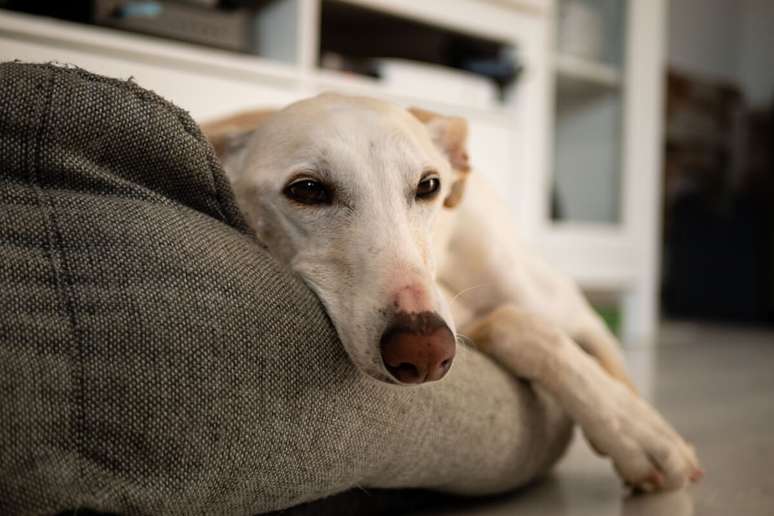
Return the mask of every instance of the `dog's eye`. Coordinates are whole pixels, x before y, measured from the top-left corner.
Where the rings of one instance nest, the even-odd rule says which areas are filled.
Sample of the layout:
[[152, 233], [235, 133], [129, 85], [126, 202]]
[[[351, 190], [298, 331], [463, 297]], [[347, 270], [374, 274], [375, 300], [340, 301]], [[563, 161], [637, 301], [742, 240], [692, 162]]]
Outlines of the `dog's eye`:
[[299, 203], [309, 205], [327, 205], [331, 204], [333, 196], [330, 188], [318, 181], [310, 178], [302, 178], [291, 182], [284, 188], [283, 193], [287, 198]]
[[434, 175], [428, 175], [419, 182], [416, 193], [416, 198], [422, 200], [429, 200], [435, 197], [440, 188], [440, 180], [438, 176]]

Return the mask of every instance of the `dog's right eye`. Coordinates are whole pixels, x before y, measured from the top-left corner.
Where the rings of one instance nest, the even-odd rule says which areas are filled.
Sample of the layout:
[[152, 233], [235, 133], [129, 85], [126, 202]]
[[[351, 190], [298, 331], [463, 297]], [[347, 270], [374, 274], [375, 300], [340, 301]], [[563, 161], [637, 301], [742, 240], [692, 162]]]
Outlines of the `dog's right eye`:
[[333, 197], [331, 189], [319, 181], [309, 178], [302, 178], [291, 182], [284, 188], [283, 193], [290, 200], [307, 205], [330, 205]]
[[440, 189], [440, 180], [436, 174], [427, 174], [419, 183], [416, 192], [417, 199], [422, 200], [430, 200], [436, 197]]

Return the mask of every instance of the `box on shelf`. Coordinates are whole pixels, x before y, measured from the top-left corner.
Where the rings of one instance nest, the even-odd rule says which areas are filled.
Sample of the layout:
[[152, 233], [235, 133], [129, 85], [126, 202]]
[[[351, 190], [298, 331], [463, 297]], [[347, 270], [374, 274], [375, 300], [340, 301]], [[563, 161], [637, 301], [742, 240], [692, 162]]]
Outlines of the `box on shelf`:
[[443, 66], [398, 59], [377, 59], [375, 62], [378, 75], [383, 83], [389, 90], [399, 94], [408, 94], [437, 99], [438, 101], [456, 104], [461, 104], [480, 109], [493, 109], [497, 107], [498, 99], [498, 94], [496, 86], [491, 80], [479, 75]]

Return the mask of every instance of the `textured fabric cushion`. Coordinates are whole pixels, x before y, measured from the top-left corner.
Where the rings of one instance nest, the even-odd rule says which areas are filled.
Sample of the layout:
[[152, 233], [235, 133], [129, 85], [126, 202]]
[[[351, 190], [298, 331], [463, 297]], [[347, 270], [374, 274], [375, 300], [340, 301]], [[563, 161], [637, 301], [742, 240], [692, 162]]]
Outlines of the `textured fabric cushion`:
[[0, 66], [0, 514], [37, 514], [79, 508], [122, 513], [167, 514], [250, 514], [284, 508], [356, 487], [423, 487], [465, 493], [486, 493], [510, 488], [526, 481], [524, 472], [554, 459], [561, 446], [550, 452], [530, 439], [554, 439], [568, 428], [526, 432], [520, 423], [525, 413], [540, 423], [542, 407], [532, 390], [515, 381], [486, 359], [463, 347], [450, 374], [442, 383], [414, 388], [394, 387], [368, 379], [351, 366], [319, 302], [306, 287], [276, 264], [255, 241], [234, 204], [231, 192], [210, 147], [187, 114], [139, 86], [64, 67], [7, 63]]

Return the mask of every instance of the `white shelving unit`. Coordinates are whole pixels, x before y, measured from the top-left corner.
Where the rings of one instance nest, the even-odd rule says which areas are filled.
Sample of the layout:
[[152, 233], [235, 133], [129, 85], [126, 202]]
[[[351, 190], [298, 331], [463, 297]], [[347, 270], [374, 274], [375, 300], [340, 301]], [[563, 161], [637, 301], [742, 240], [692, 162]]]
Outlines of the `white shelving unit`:
[[[556, 54], [553, 43], [555, 5], [553, 0], [273, 0], [260, 13], [259, 25], [263, 33], [260, 56], [244, 55], [115, 30], [14, 13], [0, 10], [0, 59], [68, 63], [108, 76], [130, 78], [180, 105], [200, 121], [254, 107], [281, 106], [304, 97], [331, 90], [367, 95], [465, 117], [471, 125], [470, 151], [476, 172], [486, 176], [511, 202], [512, 211], [526, 239], [535, 244], [553, 262], [577, 278], [586, 289], [622, 292], [625, 300], [625, 336], [631, 339], [651, 336], [655, 328], [656, 236], [657, 221], [656, 198], [659, 157], [661, 49], [649, 38], [663, 34], [664, 0], [630, 0], [626, 64], [624, 69]], [[431, 95], [389, 88], [378, 80], [319, 69], [322, 15], [326, 2], [348, 5], [469, 36], [485, 38], [515, 48], [525, 72], [500, 104], [486, 110], [461, 102], [444, 102]], [[623, 172], [620, 224], [602, 226], [572, 222], [556, 224], [550, 220], [549, 200], [555, 127], [553, 115], [555, 92], [579, 100], [622, 89], [625, 135], [621, 148]]]
[[[540, 209], [544, 215], [539, 242], [545, 253], [579, 280], [588, 290], [619, 296], [622, 315], [622, 333], [625, 341], [645, 341], [654, 335], [657, 326], [660, 240], [660, 210], [659, 201], [662, 139], [663, 82], [666, 0], [580, 0], [599, 9], [617, 8], [622, 17], [607, 16], [609, 44], [617, 47], [596, 60], [554, 51], [552, 138], [553, 159], [548, 168], [546, 191], [555, 186], [565, 204], [562, 216], [552, 213], [550, 196], [543, 197], [546, 203]], [[554, 12], [553, 41], [558, 27]]]

